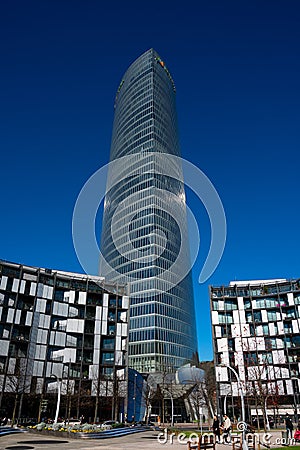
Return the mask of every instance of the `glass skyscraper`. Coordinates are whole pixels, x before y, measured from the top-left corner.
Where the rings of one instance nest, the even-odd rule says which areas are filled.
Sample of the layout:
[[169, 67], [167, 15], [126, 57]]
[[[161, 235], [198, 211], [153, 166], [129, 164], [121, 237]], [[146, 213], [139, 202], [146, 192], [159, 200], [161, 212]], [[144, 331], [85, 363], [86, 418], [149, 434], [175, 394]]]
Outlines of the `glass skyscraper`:
[[170, 370], [192, 361], [197, 353], [197, 346], [193, 291], [190, 267], [185, 196], [181, 164], [175, 100], [176, 96], [174, 81], [164, 62], [154, 50], [150, 49], [133, 62], [124, 75], [116, 95], [109, 172], [104, 208], [101, 247], [100, 273], [109, 281], [129, 282], [131, 303], [130, 311], [129, 352], [129, 365], [140, 372], [149, 372]]

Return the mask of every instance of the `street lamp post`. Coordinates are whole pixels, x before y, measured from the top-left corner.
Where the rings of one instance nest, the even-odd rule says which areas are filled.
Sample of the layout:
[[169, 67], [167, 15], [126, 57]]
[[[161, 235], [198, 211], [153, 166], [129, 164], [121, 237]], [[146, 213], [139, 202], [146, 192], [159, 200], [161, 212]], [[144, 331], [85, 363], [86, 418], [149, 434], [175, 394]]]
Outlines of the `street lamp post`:
[[147, 426], [149, 424], [149, 420], [151, 412], [152, 407], [151, 404], [150, 400], [152, 391], [152, 389], [153, 388], [149, 387], [149, 391], [147, 396], [146, 407], [146, 415], [145, 417]]
[[202, 436], [203, 425], [202, 423], [203, 417], [203, 410], [201, 406], [199, 407], [199, 411], [200, 427], [200, 432]]
[[69, 362], [67, 370], [67, 375], [66, 396], [66, 402], [65, 415], [65, 419], [67, 420], [67, 424], [69, 422], [70, 410], [70, 372], [71, 360], [69, 360]]
[[56, 412], [55, 416], [54, 423], [57, 423], [58, 419], [60, 406], [61, 392], [61, 382], [59, 378], [56, 375], [52, 374], [51, 373], [50, 377], [55, 379], [57, 383], [57, 399]]
[[270, 430], [270, 426], [269, 421], [267, 409], [267, 401], [269, 397], [269, 395], [267, 395], [265, 399], [265, 408], [266, 422], [266, 426], [267, 430]]
[[221, 366], [226, 367], [233, 372], [237, 380], [240, 393], [241, 402], [242, 418], [242, 424], [243, 422], [242, 431], [242, 449], [244, 450], [248, 450], [248, 446], [246, 441], [245, 434], [246, 429], [244, 428], [246, 427], [245, 420], [245, 410], [244, 397], [243, 390], [240, 378], [238, 374], [235, 369], [234, 369], [230, 366], [226, 364], [221, 364]]
[[134, 401], [134, 423], [136, 420], [136, 396], [137, 380], [137, 373], [135, 373], [134, 384], [134, 395], [133, 399]]
[[227, 414], [227, 397], [229, 393], [226, 393], [224, 397], [224, 407], [223, 405], [224, 409], [224, 414]]

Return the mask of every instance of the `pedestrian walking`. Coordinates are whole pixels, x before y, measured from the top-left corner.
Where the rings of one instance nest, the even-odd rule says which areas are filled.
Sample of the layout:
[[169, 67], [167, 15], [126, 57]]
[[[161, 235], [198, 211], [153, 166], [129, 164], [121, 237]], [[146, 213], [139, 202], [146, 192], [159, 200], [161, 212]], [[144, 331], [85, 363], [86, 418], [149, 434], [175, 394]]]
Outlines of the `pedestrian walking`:
[[80, 420], [80, 424], [82, 425], [84, 423], [85, 419], [84, 415], [81, 415]]
[[217, 443], [220, 443], [220, 424], [219, 420], [215, 414], [213, 418], [213, 423], [212, 427], [214, 435]]
[[229, 417], [225, 414], [224, 416], [223, 429], [223, 438], [226, 444], [227, 443], [231, 443], [231, 421]]
[[300, 442], [300, 426], [298, 421], [298, 425], [296, 430], [294, 434], [294, 438], [296, 442]]
[[291, 420], [291, 419], [287, 413], [286, 416], [285, 420], [287, 435], [288, 439], [292, 438], [293, 430], [293, 424]]

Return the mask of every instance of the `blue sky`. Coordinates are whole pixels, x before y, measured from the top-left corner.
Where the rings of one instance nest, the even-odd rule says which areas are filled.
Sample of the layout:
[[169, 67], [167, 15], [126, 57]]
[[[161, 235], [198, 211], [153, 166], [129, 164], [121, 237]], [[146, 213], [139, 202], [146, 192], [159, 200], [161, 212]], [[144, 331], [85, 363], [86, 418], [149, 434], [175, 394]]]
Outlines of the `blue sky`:
[[223, 285], [234, 279], [251, 279], [277, 277], [300, 277], [298, 239], [300, 216], [299, 200], [300, 88], [300, 4], [296, 1], [234, 1], [141, 2], [59, 1], [9, 1], [0, 5], [0, 107], [1, 189], [0, 258], [16, 262], [71, 271], [82, 271], [73, 248], [71, 230], [72, 211], [80, 189], [95, 170], [108, 162], [112, 125], [114, 96], [123, 74], [131, 62], [150, 47], [154, 47], [165, 61], [175, 81], [182, 156], [198, 166], [213, 182], [224, 204], [228, 226], [227, 244], [220, 264], [208, 282], [200, 286], [197, 279], [210, 245], [210, 225], [204, 209], [195, 196], [188, 192], [189, 205], [197, 217], [202, 239], [199, 257], [194, 268], [194, 284], [200, 358], [212, 359], [212, 351], [208, 294], [208, 284]]

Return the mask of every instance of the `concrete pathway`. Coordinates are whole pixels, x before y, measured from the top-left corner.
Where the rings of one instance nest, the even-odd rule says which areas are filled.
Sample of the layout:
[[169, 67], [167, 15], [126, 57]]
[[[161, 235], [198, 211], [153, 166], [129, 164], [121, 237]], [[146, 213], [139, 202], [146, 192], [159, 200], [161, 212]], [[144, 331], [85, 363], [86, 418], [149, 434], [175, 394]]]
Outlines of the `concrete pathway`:
[[[187, 439], [182, 436], [178, 438], [174, 436], [170, 437], [156, 431], [148, 431], [142, 433], [105, 440], [73, 439], [75, 438], [68, 439], [67, 433], [62, 433], [61, 438], [30, 433], [31, 432], [0, 437], [0, 450], [28, 450], [32, 449], [39, 450], [89, 450], [106, 449], [131, 450], [135, 449], [148, 450], [160, 449], [161, 450], [187, 450]], [[281, 447], [282, 437], [281, 432], [275, 431], [271, 431], [267, 436], [260, 432], [260, 438], [261, 442], [269, 442], [272, 447]], [[216, 444], [216, 450], [232, 450], [232, 445]], [[263, 450], [267, 447], [261, 446], [261, 450]]]

